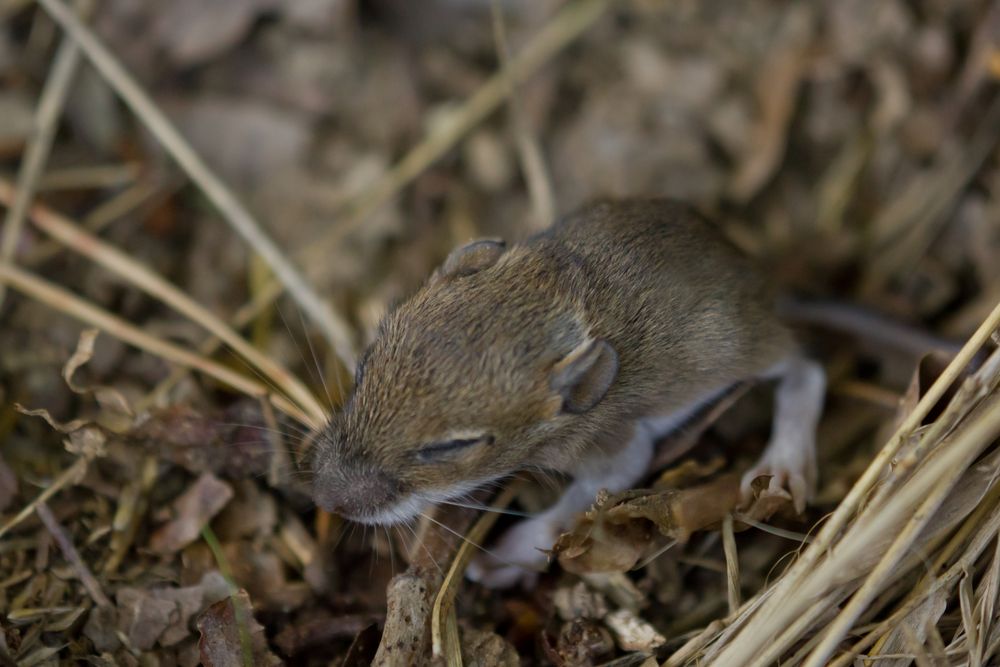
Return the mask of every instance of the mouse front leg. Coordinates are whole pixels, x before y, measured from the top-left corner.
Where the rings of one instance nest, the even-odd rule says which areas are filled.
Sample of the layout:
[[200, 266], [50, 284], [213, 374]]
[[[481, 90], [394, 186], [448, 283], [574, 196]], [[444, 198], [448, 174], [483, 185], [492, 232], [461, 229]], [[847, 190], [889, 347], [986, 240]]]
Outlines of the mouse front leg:
[[548, 562], [547, 550], [551, 549], [561, 532], [569, 526], [576, 515], [590, 507], [600, 489], [616, 492], [631, 488], [647, 471], [653, 452], [653, 437], [642, 427], [637, 425], [630, 440], [626, 445], [609, 456], [599, 456], [585, 462], [577, 471], [573, 481], [555, 504], [537, 516], [521, 522], [509, 529], [489, 551], [481, 554], [471, 562], [466, 572], [469, 578], [491, 588], [506, 588], [520, 581], [531, 585]]
[[775, 411], [769, 444], [760, 459], [742, 478], [742, 494], [745, 500], [752, 498], [751, 483], [759, 476], [770, 475], [769, 489], [777, 492], [785, 488], [790, 492], [796, 512], [803, 512], [808, 498], [814, 491], [817, 475], [815, 438], [817, 425], [823, 405], [826, 381], [822, 365], [796, 354], [783, 361], [762, 376], [766, 379], [778, 378], [779, 382], [775, 396]]

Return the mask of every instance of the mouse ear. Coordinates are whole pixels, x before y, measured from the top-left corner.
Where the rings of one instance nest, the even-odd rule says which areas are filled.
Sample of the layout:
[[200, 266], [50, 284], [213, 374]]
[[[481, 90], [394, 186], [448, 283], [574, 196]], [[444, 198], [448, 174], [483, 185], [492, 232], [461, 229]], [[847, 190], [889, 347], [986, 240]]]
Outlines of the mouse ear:
[[606, 340], [588, 338], [555, 365], [550, 378], [550, 385], [563, 399], [562, 412], [578, 414], [588, 411], [598, 404], [610, 388], [618, 373], [619, 363], [618, 353]]
[[478, 239], [452, 251], [443, 264], [434, 274], [433, 279], [460, 277], [467, 276], [490, 267], [495, 264], [506, 249], [506, 243], [500, 239]]

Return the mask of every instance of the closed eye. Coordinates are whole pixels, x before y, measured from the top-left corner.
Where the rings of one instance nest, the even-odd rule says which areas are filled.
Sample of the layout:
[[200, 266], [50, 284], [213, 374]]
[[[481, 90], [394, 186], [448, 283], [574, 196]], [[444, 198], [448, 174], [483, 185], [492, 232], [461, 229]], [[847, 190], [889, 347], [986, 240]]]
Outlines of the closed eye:
[[493, 437], [488, 435], [469, 438], [458, 438], [428, 445], [420, 449], [417, 453], [418, 460], [425, 462], [432, 462], [444, 459], [451, 455], [467, 449], [478, 444], [488, 444], [493, 442]]

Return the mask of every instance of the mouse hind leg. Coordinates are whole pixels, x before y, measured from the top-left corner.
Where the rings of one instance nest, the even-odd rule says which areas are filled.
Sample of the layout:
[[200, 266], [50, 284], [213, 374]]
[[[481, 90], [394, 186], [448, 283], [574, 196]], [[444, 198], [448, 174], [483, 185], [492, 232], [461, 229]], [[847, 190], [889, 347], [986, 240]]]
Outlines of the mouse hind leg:
[[797, 512], [801, 513], [815, 488], [817, 476], [816, 451], [816, 429], [824, 401], [826, 382], [825, 372], [821, 365], [796, 353], [777, 364], [763, 374], [761, 379], [779, 379], [775, 395], [775, 408], [771, 436], [765, 451], [757, 463], [746, 472], [742, 479], [742, 494], [745, 499], [752, 498], [751, 483], [759, 476], [770, 475], [769, 489], [777, 491], [787, 488]]

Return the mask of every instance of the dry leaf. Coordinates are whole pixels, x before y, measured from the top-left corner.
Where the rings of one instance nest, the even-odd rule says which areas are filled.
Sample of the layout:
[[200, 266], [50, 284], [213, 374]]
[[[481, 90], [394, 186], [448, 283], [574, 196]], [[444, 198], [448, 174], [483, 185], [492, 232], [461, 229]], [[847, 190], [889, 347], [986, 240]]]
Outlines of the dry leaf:
[[174, 517], [154, 533], [150, 541], [150, 548], [159, 553], [175, 553], [200, 537], [201, 529], [226, 505], [233, 495], [232, 488], [210, 473], [203, 473], [190, 488], [174, 501], [171, 510]]
[[[739, 475], [729, 474], [701, 485], [683, 489], [670, 489], [652, 492], [630, 491], [610, 496], [600, 495], [594, 508], [585, 514], [571, 532], [562, 534], [552, 550], [565, 570], [578, 574], [629, 570], [636, 565], [659, 535], [685, 543], [692, 533], [718, 526], [727, 514], [736, 508], [740, 500]], [[755, 500], [744, 514], [756, 520], [766, 519], [782, 508], [790, 506], [790, 498], [785, 494], [760, 491], [762, 485], [759, 480], [754, 487], [757, 492]], [[694, 473], [710, 471], [715, 465], [703, 467], [681, 466], [685, 473], [676, 475], [676, 479], [690, 480]]]
[[241, 591], [212, 605], [198, 618], [197, 627], [201, 635], [199, 646], [202, 663], [207, 667], [243, 667], [248, 664], [258, 667], [281, 664], [281, 660], [271, 652], [268, 646], [264, 629], [253, 616], [253, 609], [246, 591]]

